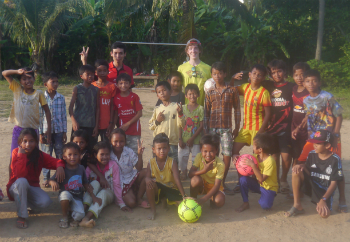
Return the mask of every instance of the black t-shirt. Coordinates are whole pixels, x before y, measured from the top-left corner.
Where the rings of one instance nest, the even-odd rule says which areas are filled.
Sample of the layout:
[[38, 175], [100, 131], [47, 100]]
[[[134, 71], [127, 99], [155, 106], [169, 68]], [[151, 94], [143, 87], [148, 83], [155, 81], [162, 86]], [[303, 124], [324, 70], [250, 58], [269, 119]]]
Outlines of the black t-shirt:
[[[296, 84], [293, 88], [293, 108], [292, 127], [292, 131], [295, 130], [298, 125], [300, 125], [306, 114], [306, 110], [304, 110], [304, 106], [303, 101], [305, 97], [309, 96], [309, 92], [305, 89], [301, 92], [297, 92], [298, 87]], [[297, 140], [304, 140], [304, 141], [308, 139], [308, 136], [307, 125], [302, 129], [300, 129], [297, 136]]]
[[311, 179], [313, 183], [317, 184], [321, 189], [327, 190], [331, 183], [331, 181], [337, 181], [342, 179], [343, 177], [342, 165], [341, 160], [338, 155], [334, 154], [325, 160], [321, 160], [315, 152], [316, 151], [311, 151], [309, 154], [305, 165], [310, 174]]
[[270, 124], [267, 129], [268, 133], [277, 135], [282, 134], [286, 132], [291, 132], [292, 110], [293, 105], [293, 101], [292, 97], [294, 84], [289, 82], [287, 82], [280, 84], [276, 83], [272, 81], [262, 81], [262, 86], [269, 91], [272, 105], [272, 117], [270, 121]]
[[88, 163], [90, 163], [95, 164], [93, 155], [91, 153], [88, 149], [84, 151], [83, 151], [81, 155], [81, 159], [80, 163], [86, 170]]
[[[170, 97], [170, 102], [175, 102], [180, 104], [181, 101], [182, 105], [185, 105], [185, 96], [183, 92], [181, 92], [177, 95], [173, 96]], [[158, 105], [162, 104], [162, 102], [159, 98], [156, 104], [156, 106], [160, 106]]]

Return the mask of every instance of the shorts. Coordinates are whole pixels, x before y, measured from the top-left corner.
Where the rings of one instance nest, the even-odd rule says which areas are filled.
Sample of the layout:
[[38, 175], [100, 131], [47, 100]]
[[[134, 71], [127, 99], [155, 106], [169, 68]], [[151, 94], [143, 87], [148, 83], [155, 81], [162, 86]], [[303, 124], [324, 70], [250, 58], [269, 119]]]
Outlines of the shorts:
[[178, 163], [178, 145], [170, 145], [170, 150], [168, 154], [168, 156], [174, 158], [172, 159]]
[[222, 150], [222, 155], [231, 157], [232, 155], [233, 142], [232, 131], [231, 129], [210, 129], [210, 133], [212, 134], [216, 134], [220, 136], [220, 142]]
[[280, 134], [273, 134], [274, 142], [275, 142], [274, 147], [272, 154], [285, 153], [291, 154], [292, 150], [291, 143], [291, 133], [290, 131], [288, 132], [284, 132]]
[[122, 197], [124, 197], [127, 193], [132, 187], [132, 186], [138, 177], [140, 173], [138, 171], [136, 174], [129, 184], [123, 184], [122, 191]]
[[[202, 178], [203, 184], [203, 189], [201, 195], [205, 195], [206, 194], [213, 188], [215, 184], [208, 183], [207, 181]], [[222, 182], [219, 188], [219, 191], [223, 193], [225, 196], [224, 190], [224, 186], [223, 188]]]
[[234, 142], [247, 144], [249, 147], [252, 143], [253, 145], [253, 140], [256, 135], [259, 132], [254, 130], [250, 130], [244, 129], [242, 128], [239, 132], [238, 136], [234, 139]]
[[157, 205], [162, 198], [166, 198], [168, 200], [168, 204], [174, 204], [175, 201], [181, 201], [184, 199], [179, 191], [179, 190], [168, 187], [158, 182], [156, 182], [156, 184], [158, 188], [158, 194], [157, 192], [155, 200]]
[[[307, 142], [306, 143], [304, 146], [300, 156], [299, 155], [298, 161], [303, 162], [305, 162], [306, 161], [308, 156], [310, 152], [314, 150], [314, 148], [313, 143]], [[336, 151], [333, 151], [333, 147], [332, 146], [331, 151], [338, 155], [341, 159], [341, 144], [342, 143], [338, 142], [337, 149]]]
[[138, 153], [138, 141], [140, 141], [141, 136], [130, 135], [126, 135], [126, 146], [133, 150], [137, 155]]
[[306, 143], [306, 139], [300, 139], [294, 140], [292, 137], [291, 141], [291, 145], [292, 149], [291, 154], [293, 159], [298, 159], [302, 152], [303, 148], [304, 147]]

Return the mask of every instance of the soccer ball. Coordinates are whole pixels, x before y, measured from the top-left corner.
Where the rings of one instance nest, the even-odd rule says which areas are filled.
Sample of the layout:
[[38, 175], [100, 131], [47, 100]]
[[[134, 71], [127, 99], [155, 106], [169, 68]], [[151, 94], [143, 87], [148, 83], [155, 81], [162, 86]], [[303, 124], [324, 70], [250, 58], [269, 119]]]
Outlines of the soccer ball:
[[195, 222], [200, 218], [202, 211], [201, 207], [195, 200], [191, 199], [187, 199], [183, 201], [182, 201], [178, 207], [178, 214], [181, 220], [185, 221], [183, 222], [191, 223]]
[[204, 90], [206, 94], [210, 89], [211, 89], [215, 87], [215, 80], [214, 82], [213, 78], [211, 78], [207, 80], [204, 85]]
[[240, 175], [241, 174], [243, 176], [250, 176], [254, 174], [254, 173], [253, 169], [249, 166], [245, 165], [242, 164], [243, 158], [251, 159], [256, 165], [258, 164], [257, 160], [254, 156], [247, 154], [243, 155], [241, 155], [237, 160], [236, 164], [236, 168]]

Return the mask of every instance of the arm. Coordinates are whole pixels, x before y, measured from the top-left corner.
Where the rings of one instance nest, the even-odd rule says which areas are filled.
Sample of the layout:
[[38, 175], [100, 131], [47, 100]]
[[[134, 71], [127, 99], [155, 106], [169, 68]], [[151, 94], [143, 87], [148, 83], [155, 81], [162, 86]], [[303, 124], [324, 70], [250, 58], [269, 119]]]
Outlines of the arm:
[[27, 164], [28, 160], [27, 156], [22, 148], [19, 147], [18, 150], [18, 154], [17, 152], [13, 152], [12, 154], [12, 158], [11, 167], [12, 172], [17, 178], [26, 177], [28, 173]]
[[95, 122], [95, 128], [94, 128], [92, 136], [95, 137], [99, 136], [98, 135], [99, 120], [100, 110], [99, 103], [100, 97], [100, 93], [101, 92], [97, 91], [96, 103], [96, 107]]
[[120, 183], [120, 174], [118, 165], [115, 163], [113, 166], [113, 187], [114, 193], [116, 197], [115, 203], [118, 204], [121, 209], [126, 206], [122, 198], [122, 189]]
[[160, 123], [160, 122], [157, 121], [157, 113], [156, 109], [154, 109], [153, 114], [150, 120], [149, 121], [149, 129], [151, 130], [155, 130]]
[[129, 126], [139, 120], [142, 116], [142, 110], [139, 110], [133, 118], [121, 126], [120, 128], [124, 130], [125, 132], [129, 127]]
[[74, 87], [71, 101], [69, 107], [69, 114], [71, 118], [72, 122], [72, 127], [73, 131], [77, 131], [79, 129], [79, 125], [75, 119], [74, 116], [73, 111], [74, 105], [76, 101], [77, 97], [77, 87]]
[[89, 49], [89, 47], [87, 47], [86, 51], [84, 46], [83, 48], [83, 51], [80, 53], [79, 54], [81, 57], [82, 64], [85, 65], [87, 64], [87, 60]]
[[114, 97], [111, 98], [110, 113], [110, 117], [109, 128], [108, 126], [107, 131], [106, 133], [107, 137], [108, 137], [115, 126], [114, 121]]
[[204, 129], [205, 133], [208, 133], [209, 131], [209, 123], [210, 117], [211, 105], [210, 98], [208, 94], [205, 94], [205, 98], [204, 115]]
[[135, 166], [136, 169], [140, 172], [143, 168], [143, 154], [145, 147], [142, 147], [143, 141], [140, 142], [138, 139], [137, 143], [138, 141], [138, 160]]
[[183, 141], [182, 138], [182, 134], [183, 130], [180, 126], [179, 128], [179, 146], [183, 149], [184, 149], [186, 145]]
[[62, 113], [63, 127], [63, 143], [64, 145], [67, 141], [67, 134], [66, 136], [67, 130], [67, 116], [66, 105], [64, 97], [63, 99], [63, 103], [61, 113]]
[[240, 104], [239, 94], [236, 88], [235, 91], [235, 99], [233, 105], [234, 111], [235, 127], [232, 132], [233, 138], [238, 135], [239, 130], [240, 126], [241, 117]]
[[192, 166], [189, 172], [188, 177], [191, 178], [195, 176], [199, 176], [204, 174], [208, 172], [211, 169], [209, 168], [213, 169], [213, 166], [212, 165], [215, 160], [214, 160], [211, 162], [206, 164], [202, 170], [198, 170], [198, 167], [194, 166]]
[[268, 125], [269, 121], [271, 118], [272, 113], [271, 110], [271, 106], [266, 106], [264, 107], [265, 115], [261, 128], [259, 129], [258, 133], [262, 133], [265, 132], [266, 129]]
[[51, 142], [51, 115], [48, 105], [45, 105], [41, 107], [44, 109], [47, 122], [47, 132], [46, 130], [47, 143], [50, 144]]
[[[316, 209], [318, 213], [322, 216], [326, 216], [330, 215], [328, 213], [329, 209], [325, 200], [321, 199], [320, 200], [317, 204]], [[326, 192], [323, 196], [323, 197], [327, 199], [332, 195], [335, 190], [337, 186], [337, 181], [331, 181], [331, 183]]]
[[98, 169], [95, 164], [89, 163], [89, 161], [87, 165], [100, 179], [100, 183], [101, 187], [105, 188], [109, 188], [110, 187], [108, 183], [108, 182], [105, 177]]
[[252, 160], [245, 158], [242, 163], [243, 164], [251, 167], [252, 168], [255, 175], [260, 184], [268, 178], [270, 176], [261, 173], [259, 169]]
[[179, 169], [178, 170], [178, 165], [176, 161], [173, 161], [172, 170], [172, 171], [176, 185], [179, 190], [179, 191], [183, 197], [186, 197], [185, 194], [182, 184], [180, 180]]
[[24, 73], [24, 72], [26, 72], [21, 69], [17, 70], [6, 70], [2, 72], [2, 74], [9, 84], [11, 85], [11, 84], [13, 80], [12, 75], [20, 75]]
[[41, 152], [42, 157], [43, 161], [43, 167], [47, 169], [56, 170], [56, 178], [59, 183], [63, 181], [65, 177], [64, 166], [65, 168], [65, 161], [60, 159], [53, 158], [53, 157], [43, 152]]
[[303, 119], [300, 125], [296, 127], [296, 129], [292, 131], [292, 135], [291, 135], [294, 140], [296, 140], [297, 135], [300, 129], [304, 128], [307, 123], [308, 118], [308, 114], [307, 113], [304, 119]]

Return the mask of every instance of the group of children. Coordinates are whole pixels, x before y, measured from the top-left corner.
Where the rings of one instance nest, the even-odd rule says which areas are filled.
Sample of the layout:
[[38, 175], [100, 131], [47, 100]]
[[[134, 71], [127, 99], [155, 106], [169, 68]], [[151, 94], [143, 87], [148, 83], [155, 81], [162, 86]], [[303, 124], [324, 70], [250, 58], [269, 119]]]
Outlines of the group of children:
[[[42, 77], [46, 89], [45, 93], [34, 89], [34, 73], [31, 69], [7, 70], [2, 73], [14, 94], [14, 101], [9, 120], [15, 124], [11, 146], [10, 179], [7, 188], [8, 199], [16, 201], [18, 217], [15, 225], [19, 228], [27, 228], [28, 213], [34, 213], [35, 209], [47, 207], [52, 201], [40, 187], [39, 178], [42, 169], [44, 176], [44, 185], [58, 191], [62, 212], [58, 227], [65, 228], [72, 226], [93, 227], [102, 209], [114, 201], [124, 212], [136, 207], [150, 208], [151, 212], [147, 219], [154, 220], [156, 213], [156, 203], [177, 204], [184, 199], [195, 199], [200, 205], [210, 200], [210, 207], [219, 208], [225, 204], [225, 196], [235, 191], [241, 193], [244, 202], [236, 211], [241, 212], [249, 208], [248, 190], [261, 193], [259, 203], [263, 209], [270, 210], [277, 192], [285, 193], [294, 200], [294, 206], [284, 215], [288, 217], [305, 212], [300, 202], [301, 188], [317, 203], [317, 211], [323, 218], [330, 215], [334, 190], [339, 187], [339, 212], [347, 212], [345, 197], [345, 184], [340, 156], [340, 129], [342, 121], [342, 109], [331, 94], [321, 90], [320, 74], [305, 63], [297, 63], [292, 70], [295, 84], [286, 81], [286, 64], [280, 60], [274, 60], [266, 67], [260, 64], [254, 65], [249, 73], [249, 82], [235, 87], [234, 82], [241, 79], [243, 73], [238, 73], [233, 76], [230, 83], [225, 83], [226, 73], [224, 64], [218, 61], [211, 66], [211, 78], [203, 99], [203, 84], [188, 83], [182, 92], [184, 77], [181, 72], [175, 71], [170, 74], [168, 80], [157, 83], [155, 89], [158, 99], [149, 123], [149, 129], [153, 131], [153, 157], [144, 170], [140, 120], [143, 108], [139, 96], [132, 91], [132, 77], [126, 73], [119, 73], [112, 84], [107, 78], [111, 64], [103, 60], [96, 60], [95, 67], [86, 64], [87, 50], [82, 52], [83, 65], [79, 68], [79, 74], [83, 82], [74, 87], [69, 109], [72, 125], [71, 141], [67, 143], [67, 125], [65, 97], [58, 93], [58, 76], [53, 72], [44, 73]], [[244, 165], [252, 167], [254, 176], [239, 176], [239, 182], [233, 191], [225, 183], [231, 163], [235, 164], [243, 147], [252, 145], [257, 164], [248, 158], [242, 161]], [[190, 196], [186, 195], [181, 182], [190, 177]], [[239, 94], [243, 96], [244, 104], [243, 126], [240, 130], [241, 115]], [[118, 53], [126, 50], [122, 43], [113, 44], [111, 56], [116, 48]], [[288, 185], [287, 175], [293, 161], [291, 190]], [[199, 52], [191, 41], [189, 54]], [[279, 177], [279, 157], [282, 157], [282, 173]], [[188, 171], [188, 162], [191, 154], [192, 165]], [[191, 76], [197, 77], [198, 72], [194, 69]], [[274, 81], [265, 81], [268, 74]], [[57, 170], [51, 178], [50, 169]], [[12, 75], [17, 75], [20, 82], [14, 80]], [[232, 119], [232, 108], [234, 112], [234, 127]], [[223, 159], [219, 158], [220, 146]], [[57, 159], [51, 157], [54, 150]], [[198, 199], [197, 195], [205, 195]], [[145, 192], [147, 200], [143, 199]]]

